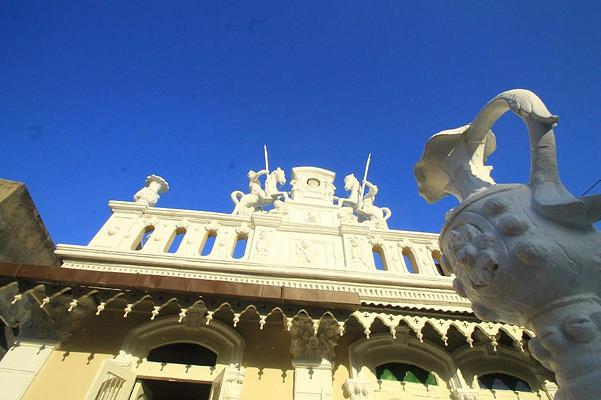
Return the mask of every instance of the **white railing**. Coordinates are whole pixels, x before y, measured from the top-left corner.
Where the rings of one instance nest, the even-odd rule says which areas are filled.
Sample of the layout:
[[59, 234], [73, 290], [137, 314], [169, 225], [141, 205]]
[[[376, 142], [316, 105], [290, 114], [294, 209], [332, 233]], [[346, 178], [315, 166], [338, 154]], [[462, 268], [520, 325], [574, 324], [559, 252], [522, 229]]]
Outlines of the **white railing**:
[[337, 227], [286, 222], [280, 214], [257, 213], [247, 217], [220, 213], [155, 208], [128, 202], [109, 202], [113, 214], [89, 244], [89, 248], [108, 249], [137, 254], [193, 258], [200, 260], [218, 260], [223, 262], [279, 265], [350, 271], [388, 272], [438, 276], [446, 275], [440, 266], [441, 253], [438, 247], [438, 235], [434, 234], [404, 231], [375, 229], [363, 224], [341, 224]]

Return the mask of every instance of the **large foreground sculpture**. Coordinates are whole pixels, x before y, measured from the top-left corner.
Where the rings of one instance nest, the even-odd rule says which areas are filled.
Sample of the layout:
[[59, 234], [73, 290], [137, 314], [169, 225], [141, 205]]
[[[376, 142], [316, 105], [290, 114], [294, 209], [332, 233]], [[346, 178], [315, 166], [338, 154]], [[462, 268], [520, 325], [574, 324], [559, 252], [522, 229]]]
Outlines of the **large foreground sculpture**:
[[[455, 273], [454, 287], [459, 295], [469, 298], [478, 317], [485, 320], [505, 322], [525, 326], [535, 331], [537, 337], [529, 342], [530, 351], [544, 365], [555, 372], [560, 389], [555, 396], [556, 400], [601, 400], [601, 301], [599, 297], [601, 286], [601, 235], [592, 224], [601, 219], [601, 196], [573, 197], [561, 182], [558, 173], [554, 130], [558, 117], [550, 113], [542, 101], [531, 91], [516, 89], [499, 94], [482, 109], [472, 124], [438, 133], [428, 140], [423, 156], [414, 169], [420, 193], [427, 201], [434, 202], [450, 193], [462, 203], [447, 214], [440, 240], [447, 266]], [[490, 128], [509, 109], [518, 115], [528, 127], [531, 153], [530, 184], [496, 184], [490, 176], [491, 167], [484, 165], [486, 159], [496, 148], [495, 138]]]

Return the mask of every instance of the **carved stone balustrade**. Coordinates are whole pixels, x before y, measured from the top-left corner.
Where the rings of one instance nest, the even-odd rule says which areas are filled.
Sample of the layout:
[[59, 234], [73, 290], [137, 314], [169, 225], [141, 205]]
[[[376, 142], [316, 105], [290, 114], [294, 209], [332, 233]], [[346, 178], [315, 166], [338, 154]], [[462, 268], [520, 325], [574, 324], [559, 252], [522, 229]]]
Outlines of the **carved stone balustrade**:
[[140, 202], [109, 201], [111, 216], [87, 246], [57, 245], [57, 252], [63, 259], [65, 268], [148, 274], [275, 285], [284, 287], [357, 292], [365, 303], [382, 304], [470, 312], [468, 302], [455, 294], [452, 288], [452, 278], [440, 266], [441, 255], [436, 234], [394, 230], [385, 226], [353, 218], [353, 209], [338, 203], [333, 195], [333, 172], [311, 167], [293, 168], [293, 191], [272, 211], [258, 211], [243, 215], [153, 207]]

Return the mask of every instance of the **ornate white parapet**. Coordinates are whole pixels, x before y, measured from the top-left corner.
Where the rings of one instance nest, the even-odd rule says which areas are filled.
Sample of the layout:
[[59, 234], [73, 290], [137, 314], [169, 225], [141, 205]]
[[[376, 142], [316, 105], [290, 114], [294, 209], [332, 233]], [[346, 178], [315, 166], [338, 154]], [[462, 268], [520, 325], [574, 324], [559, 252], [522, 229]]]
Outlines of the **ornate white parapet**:
[[[274, 203], [239, 208], [235, 213], [175, 209], [150, 206], [142, 192], [135, 202], [109, 201], [111, 215], [87, 246], [57, 245], [57, 252], [66, 268], [151, 274], [274, 285], [287, 287], [358, 292], [363, 302], [398, 306], [421, 307], [469, 312], [469, 302], [453, 293], [450, 274], [440, 268], [440, 252], [437, 234], [390, 229], [372, 207], [370, 216], [356, 205], [360, 193], [359, 181], [347, 178], [349, 197], [337, 198], [334, 194], [335, 172], [313, 167], [297, 167], [292, 170], [291, 192], [280, 192], [275, 179], [262, 190], [273, 195]], [[377, 187], [366, 180], [367, 193], [362, 204], [372, 205]], [[161, 190], [158, 178], [151, 175], [147, 189], [156, 194]], [[274, 176], [285, 176], [276, 169], [266, 177]]]
[[[601, 236], [592, 224], [601, 218], [601, 195], [575, 198], [564, 187], [558, 175], [553, 127], [558, 120], [534, 93], [525, 90], [514, 90], [502, 93], [489, 102], [471, 124], [458, 129], [440, 132], [429, 140], [422, 158], [414, 169], [421, 195], [429, 201], [435, 201], [447, 194], [456, 196], [462, 204], [448, 213], [439, 241], [448, 265], [456, 275], [454, 286], [458, 294], [471, 300], [476, 315], [485, 320], [501, 321], [524, 326], [535, 331], [537, 337], [528, 342], [531, 352], [543, 365], [554, 371], [560, 388], [554, 398], [564, 400], [597, 400], [601, 398], [601, 275]], [[532, 161], [529, 185], [494, 183], [489, 174], [491, 168], [484, 165], [486, 158], [495, 148], [491, 125], [509, 109], [520, 116], [528, 127]]]

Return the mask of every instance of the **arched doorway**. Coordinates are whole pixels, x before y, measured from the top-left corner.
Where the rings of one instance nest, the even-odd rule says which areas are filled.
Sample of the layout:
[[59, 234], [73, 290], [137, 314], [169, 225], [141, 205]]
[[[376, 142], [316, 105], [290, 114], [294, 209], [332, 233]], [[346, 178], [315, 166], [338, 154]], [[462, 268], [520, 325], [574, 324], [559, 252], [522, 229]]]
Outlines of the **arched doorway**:
[[140, 325], [129, 332], [124, 341], [119, 355], [115, 358], [104, 362], [86, 396], [86, 400], [157, 400], [181, 398], [188, 398], [199, 400], [237, 399], [242, 388], [244, 373], [240, 365], [244, 347], [244, 340], [234, 329], [217, 321], [213, 321], [208, 325], [179, 323], [175, 316]]

